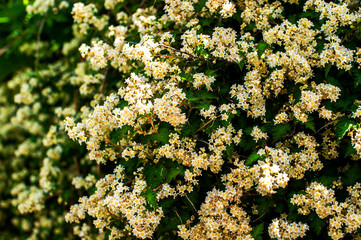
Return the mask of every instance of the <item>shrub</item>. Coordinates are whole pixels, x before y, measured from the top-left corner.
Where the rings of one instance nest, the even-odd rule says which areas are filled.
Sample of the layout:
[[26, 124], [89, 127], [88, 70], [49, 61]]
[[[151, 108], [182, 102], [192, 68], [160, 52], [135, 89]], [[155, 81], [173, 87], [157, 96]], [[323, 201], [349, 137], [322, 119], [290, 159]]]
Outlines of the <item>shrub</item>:
[[0, 172], [1, 184], [0, 225], [3, 239], [72, 239], [76, 237], [84, 239], [294, 239], [303, 237], [328, 239], [361, 238], [361, 167], [359, 161], [361, 157], [361, 71], [361, 9], [358, 1], [350, 0], [329, 1], [321, 0], [238, 1], [208, 0], [146, 1], [98, 0], [78, 2], [47, 0], [1, 2], [3, 16], [0, 20], [2, 40], [1, 56], [0, 113]]

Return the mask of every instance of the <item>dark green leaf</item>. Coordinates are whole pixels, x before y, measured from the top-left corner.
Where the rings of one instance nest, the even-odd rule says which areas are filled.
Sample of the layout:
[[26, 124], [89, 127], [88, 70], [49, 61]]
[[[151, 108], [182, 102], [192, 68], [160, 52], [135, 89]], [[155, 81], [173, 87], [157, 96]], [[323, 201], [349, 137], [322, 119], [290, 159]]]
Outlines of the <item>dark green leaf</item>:
[[287, 132], [291, 130], [291, 128], [290, 124], [286, 123], [288, 124], [279, 124], [272, 126], [271, 130], [271, 134], [272, 134], [274, 140], [277, 141], [281, 139], [281, 138], [287, 134]]
[[163, 144], [165, 144], [169, 142], [169, 134], [171, 133], [170, 128], [171, 130], [171, 126], [167, 123], [162, 122], [159, 126], [158, 131], [158, 133], [154, 134], [153, 133], [150, 137], [150, 140], [155, 140]]
[[330, 75], [326, 77], [326, 82], [329, 84], [333, 84], [331, 85], [337, 86], [341, 88], [341, 85], [337, 79]]
[[147, 201], [151, 206], [156, 207], [157, 207], [156, 195], [156, 191], [154, 191], [151, 189], [150, 189], [146, 192], [146, 196], [145, 197]]
[[262, 238], [262, 234], [264, 230], [264, 223], [261, 223], [256, 226], [252, 228], [252, 230], [251, 234], [255, 240], [261, 240]]
[[183, 174], [184, 171], [182, 167], [180, 165], [179, 167], [171, 169], [167, 175], [167, 180], [168, 184], [170, 182], [177, 177], [177, 175], [182, 174]]
[[317, 214], [313, 213], [312, 212], [309, 216], [310, 222], [311, 220], [310, 224], [311, 228], [316, 235], [319, 236], [321, 234], [322, 228], [326, 225], [326, 221], [318, 217]]
[[231, 158], [233, 153], [234, 153], [234, 146], [232, 145], [226, 147], [225, 155], [227, 158]]
[[313, 121], [309, 121], [305, 123], [304, 122], [305, 127], [313, 131], [314, 132], [316, 132], [315, 123]]
[[113, 130], [110, 134], [110, 138], [113, 143], [116, 143], [120, 141], [125, 135], [129, 135], [129, 131], [130, 132], [134, 131], [132, 127], [128, 126], [122, 126], [124, 127]]
[[338, 180], [337, 179], [336, 177], [325, 176], [321, 176], [323, 177], [315, 178], [314, 181], [316, 181], [327, 187], [331, 187], [334, 181]]
[[348, 185], [352, 185], [359, 181], [361, 181], [361, 166], [360, 168], [359, 164], [354, 164], [346, 171], [345, 176], [343, 179], [344, 184]]
[[245, 165], [249, 166], [261, 157], [262, 156], [257, 153], [258, 152], [253, 152], [247, 159]]
[[262, 41], [260, 41], [257, 45], [257, 52], [259, 57], [265, 52], [268, 47], [268, 44]]
[[245, 64], [245, 60], [243, 59], [240, 61], [238, 61], [238, 64], [241, 71], [242, 71]]
[[350, 120], [345, 117], [341, 117], [343, 118], [340, 118], [338, 123], [336, 125], [336, 136], [338, 141], [340, 141], [351, 128], [355, 123], [354, 121]]
[[190, 101], [195, 101], [211, 99], [217, 99], [217, 96], [212, 93], [206, 91], [200, 92], [196, 91], [196, 92], [189, 93], [189, 98], [187, 95], [187, 99]]
[[330, 70], [332, 66], [331, 64], [327, 64], [325, 68], [325, 79], [327, 77]]
[[193, 108], [200, 109], [204, 109], [208, 110], [210, 106], [210, 102], [204, 102], [202, 103], [201, 103], [193, 107]]
[[353, 103], [359, 96], [359, 94], [345, 94], [338, 100], [334, 103], [332, 104], [336, 107], [344, 109], [344, 108], [349, 107], [349, 105], [353, 104]]
[[353, 147], [351, 142], [348, 142], [346, 148], [344, 157], [347, 157], [351, 155], [351, 154], [355, 154], [357, 153], [354, 147]]

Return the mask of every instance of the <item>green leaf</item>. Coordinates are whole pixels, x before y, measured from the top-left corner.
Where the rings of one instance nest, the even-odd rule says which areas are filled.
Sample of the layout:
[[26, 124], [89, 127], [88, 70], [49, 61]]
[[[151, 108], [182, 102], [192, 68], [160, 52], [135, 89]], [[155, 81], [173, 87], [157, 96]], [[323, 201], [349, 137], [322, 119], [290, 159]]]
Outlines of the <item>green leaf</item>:
[[291, 128], [290, 124], [286, 123], [288, 124], [279, 124], [272, 126], [271, 130], [271, 134], [272, 134], [274, 140], [277, 141], [281, 139], [281, 138], [287, 134], [287, 132], [291, 130]]
[[210, 92], [206, 91], [191, 91], [186, 93], [188, 102], [189, 101], [196, 101], [210, 99], [217, 99], [217, 96], [214, 94]]
[[252, 133], [253, 127], [248, 127], [244, 129], [244, 133], [248, 135], [250, 135]]
[[332, 66], [331, 64], [327, 64], [325, 68], [325, 79], [327, 77], [330, 70]]
[[352, 127], [355, 123], [354, 121], [350, 120], [345, 117], [341, 117], [343, 118], [340, 118], [338, 123], [336, 125], [336, 129], [335, 133], [337, 138], [337, 141], [340, 141], [345, 135]]
[[281, 203], [280, 203], [276, 205], [274, 209], [275, 209], [276, 212], [281, 214], [284, 213], [284, 208], [285, 208], [283, 204]]
[[288, 18], [289, 22], [293, 23], [291, 24], [296, 24], [297, 22], [297, 16], [295, 15], [289, 15]]
[[262, 239], [262, 236], [261, 236], [264, 230], [264, 223], [261, 223], [257, 225], [258, 226], [253, 227], [251, 234], [255, 240], [258, 240]]
[[347, 157], [351, 155], [351, 154], [355, 154], [357, 153], [354, 147], [353, 147], [351, 142], [348, 142], [346, 148], [344, 157]]
[[124, 127], [113, 130], [110, 134], [110, 138], [112, 142], [116, 143], [120, 141], [123, 137], [125, 135], [129, 135], [129, 132], [133, 132], [134, 131], [132, 127], [128, 126], [122, 126]]
[[204, 47], [202, 43], [201, 45], [197, 45], [196, 48], [196, 56], [200, 56], [200, 55], [204, 49]]
[[249, 166], [261, 157], [262, 156], [257, 153], [258, 152], [253, 152], [247, 159], [245, 165]]
[[305, 123], [304, 122], [305, 127], [313, 131], [314, 132], [316, 132], [315, 123], [313, 121], [309, 121]]
[[231, 158], [233, 153], [234, 153], [234, 147], [235, 146], [231, 145], [226, 147], [226, 151], [224, 152], [226, 157], [229, 158]]
[[158, 133], [150, 135], [150, 140], [155, 140], [163, 144], [167, 144], [169, 141], [169, 134], [171, 133], [170, 128], [171, 130], [171, 125], [167, 123], [162, 122], [159, 126], [158, 131]]
[[164, 213], [166, 214], [169, 210], [169, 207], [170, 209], [172, 205], [174, 205], [175, 200], [172, 198], [168, 198], [160, 200], [158, 204], [160, 208], [161, 207], [162, 208]]
[[71, 194], [71, 190], [70, 189], [66, 189], [66, 191], [65, 189], [62, 195], [63, 200], [66, 202], [68, 202], [70, 194]]
[[[346, 93], [341, 95], [342, 97], [334, 103], [332, 104], [336, 107], [344, 109], [345, 108], [349, 107], [349, 105], [353, 104], [353, 103], [359, 96], [359, 94], [346, 94]], [[343, 109], [342, 111], [344, 111]]]
[[341, 88], [342, 88], [342, 87], [338, 80], [332, 76], [328, 76], [325, 78], [327, 83], [330, 84], [335, 85], [333, 86], [337, 86]]
[[355, 164], [349, 168], [345, 173], [345, 175], [342, 181], [343, 181], [344, 184], [348, 185], [352, 185], [361, 180], [361, 168], [359, 164]]
[[268, 47], [268, 44], [262, 41], [260, 41], [257, 46], [257, 52], [259, 57], [263, 54]]
[[354, 78], [355, 84], [357, 87], [360, 83], [361, 85], [361, 75], [358, 71], [354, 71]]
[[323, 177], [315, 178], [314, 181], [316, 181], [327, 187], [331, 187], [334, 181], [338, 180], [337, 179], [336, 177], [325, 176], [321, 176]]
[[145, 197], [147, 201], [151, 206], [156, 207], [157, 207], [156, 194], [156, 192], [151, 189], [150, 189], [146, 192], [146, 196]]
[[180, 174], [182, 175], [184, 172], [183, 168], [184, 167], [180, 166], [179, 167], [171, 169], [167, 175], [167, 181], [168, 183], [172, 181], [174, 179]]
[[204, 109], [208, 110], [210, 106], [210, 102], [204, 102], [202, 103], [201, 103], [193, 107], [193, 108], [200, 109]]
[[311, 228], [315, 233], [318, 237], [320, 235], [323, 228], [326, 224], [326, 221], [318, 217], [318, 215], [314, 213], [311, 213], [309, 216], [310, 224]]
[[262, 214], [260, 215], [270, 212], [270, 209], [273, 209], [274, 203], [273, 201], [266, 198], [261, 198], [258, 200], [258, 204], [259, 203], [257, 208], [259, 212], [259, 214]]
[[[160, 238], [155, 238], [158, 239], [168, 239], [163, 237], [166, 235], [164, 233], [171, 231], [176, 231], [179, 229], [177, 228], [181, 223], [178, 217], [176, 216], [171, 216], [173, 217], [162, 218], [162, 220], [157, 231], [155, 233], [162, 237]], [[173, 238], [167, 238], [170, 239], [175, 239]]]
[[243, 60], [238, 61], [238, 65], [241, 71], [242, 71], [245, 64], [245, 59], [241, 59]]
[[10, 21], [10, 18], [8, 17], [0, 17], [0, 23], [6, 23]]

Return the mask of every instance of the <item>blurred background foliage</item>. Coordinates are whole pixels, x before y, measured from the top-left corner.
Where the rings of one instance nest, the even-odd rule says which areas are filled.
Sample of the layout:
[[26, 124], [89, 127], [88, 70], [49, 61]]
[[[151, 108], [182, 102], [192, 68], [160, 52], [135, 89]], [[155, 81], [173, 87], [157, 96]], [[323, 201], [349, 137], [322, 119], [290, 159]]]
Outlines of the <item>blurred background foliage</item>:
[[[78, 53], [65, 59], [62, 50], [64, 44], [72, 39], [72, 20], [70, 8], [60, 10], [55, 8], [43, 15], [26, 13], [26, 8], [29, 4], [29, 0], [0, 0], [0, 138], [0, 239], [74, 239], [74, 235], [69, 235], [72, 231], [72, 227], [64, 221], [63, 213], [69, 209], [68, 203], [76, 200], [83, 193], [74, 189], [71, 184], [72, 177], [81, 173], [74, 170], [74, 161], [84, 156], [84, 151], [69, 140], [65, 134], [56, 135], [57, 126], [62, 118], [62, 109], [74, 109], [74, 99], [80, 99], [77, 95], [77, 88], [62, 80], [65, 69], [70, 72], [76, 67], [71, 64], [81, 59]], [[44, 206], [36, 211], [24, 211], [21, 215], [16, 205], [31, 198], [33, 206]], [[15, 100], [15, 95], [22, 92], [30, 93], [29, 100], [19, 99]], [[45, 179], [52, 180], [54, 184], [43, 188], [47, 184]], [[48, 135], [50, 142], [43, 141]], [[67, 149], [60, 147], [66, 142]], [[61, 162], [58, 154], [62, 155]]]

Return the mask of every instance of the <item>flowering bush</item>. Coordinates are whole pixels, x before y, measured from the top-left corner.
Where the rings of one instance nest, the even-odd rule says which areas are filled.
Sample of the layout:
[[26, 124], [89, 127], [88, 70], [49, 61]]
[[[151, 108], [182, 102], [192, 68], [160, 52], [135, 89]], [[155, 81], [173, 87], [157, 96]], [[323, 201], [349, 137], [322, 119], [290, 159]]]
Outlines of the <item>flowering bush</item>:
[[[0, 2], [4, 16], [0, 18], [2, 40], [1, 44], [0, 125], [0, 217], [1, 239], [178, 239], [290, 239], [305, 238], [339, 239], [346, 238], [361, 239], [361, 95], [361, 6], [358, 0], [248, 0], [244, 1], [212, 0], [135, 1], [115, 0], [70, 1], [46, 0]], [[16, 22], [20, 17], [25, 22]]]

